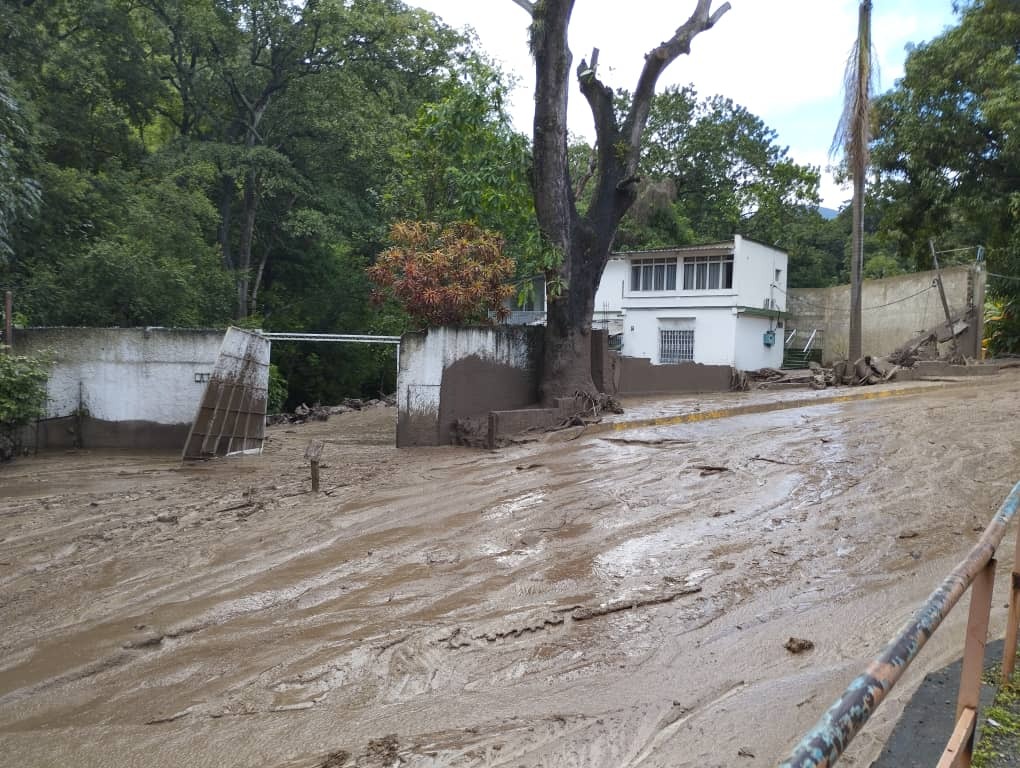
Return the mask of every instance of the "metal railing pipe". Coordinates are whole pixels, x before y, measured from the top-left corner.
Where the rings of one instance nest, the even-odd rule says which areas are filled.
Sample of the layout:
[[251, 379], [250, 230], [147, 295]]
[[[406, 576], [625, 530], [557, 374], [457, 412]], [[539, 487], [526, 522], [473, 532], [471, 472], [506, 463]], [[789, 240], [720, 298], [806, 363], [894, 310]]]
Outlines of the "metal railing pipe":
[[813, 329], [807, 342], [803, 350], [803, 353], [806, 354], [809, 352], [813, 344], [818, 331], [817, 329]]
[[1020, 482], [1018, 482], [1004, 501], [977, 543], [931, 595], [907, 624], [865, 671], [851, 683], [844, 693], [828, 710], [782, 764], [780, 768], [826, 768], [833, 765], [880, 704], [956, 603], [993, 557], [1020, 502]]

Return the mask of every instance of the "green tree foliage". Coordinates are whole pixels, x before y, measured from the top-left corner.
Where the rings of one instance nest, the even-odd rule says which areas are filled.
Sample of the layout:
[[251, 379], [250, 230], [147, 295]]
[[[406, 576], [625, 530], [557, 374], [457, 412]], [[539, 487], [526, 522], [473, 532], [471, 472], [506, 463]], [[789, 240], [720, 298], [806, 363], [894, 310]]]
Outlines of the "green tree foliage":
[[43, 415], [46, 397], [47, 368], [43, 362], [37, 359], [9, 354], [9, 350], [0, 347], [0, 461], [9, 459], [17, 448], [19, 431], [33, 420]]
[[[34, 324], [223, 326], [232, 320], [279, 330], [399, 332], [407, 320], [397, 310], [371, 306], [365, 268], [382, 246], [390, 215], [381, 204], [382, 193], [423, 104], [440, 102], [459, 72], [478, 63], [464, 36], [396, 0], [57, 0], [0, 5], [0, 81], [0, 203], [7, 259], [0, 259], [0, 285], [14, 287], [18, 311]], [[311, 356], [308, 346], [281, 345], [275, 354], [295, 399], [326, 400], [393, 387], [392, 351], [332, 345]]]
[[[653, 97], [640, 168], [652, 182], [644, 190], [660, 202], [651, 208], [660, 212], [651, 221], [667, 224], [667, 239], [689, 232], [701, 242], [723, 240], [737, 233], [772, 244], [801, 207], [817, 205], [819, 176], [817, 168], [797, 165], [777, 142], [777, 133], [745, 108], [722, 96], [700, 99], [692, 86], [670, 88]], [[664, 210], [671, 195], [672, 216]]]
[[[880, 176], [880, 195], [884, 200], [883, 228], [894, 235], [900, 255], [923, 269], [931, 266], [928, 240], [934, 237], [940, 250], [985, 244], [992, 271], [1020, 274], [1020, 116], [1020, 7], [1011, 0], [976, 0], [960, 3], [960, 24], [909, 52], [903, 77], [890, 92], [877, 99], [878, 135], [873, 147], [873, 159]], [[1017, 292], [1020, 283], [993, 285], [1005, 294]]]
[[35, 161], [34, 140], [30, 118], [24, 106], [14, 93], [14, 85], [6, 71], [0, 66], [0, 261], [5, 261], [14, 253], [11, 246], [12, 230], [16, 222], [30, 218], [37, 212], [40, 199], [39, 184], [32, 174]]
[[[692, 86], [669, 88], [652, 99], [641, 164], [643, 176], [636, 201], [621, 224], [617, 242], [621, 249], [645, 249], [725, 240], [737, 233], [789, 251], [790, 259], [789, 284], [794, 287], [830, 285], [838, 280], [844, 263], [845, 235], [841, 222], [826, 220], [817, 212], [819, 169], [797, 164], [777, 142], [777, 133], [745, 108], [724, 97], [700, 98]], [[583, 147], [572, 149], [573, 177], [582, 179], [587, 158]]]
[[518, 273], [522, 277], [551, 270], [557, 257], [543, 246], [535, 215], [531, 183], [531, 155], [529, 138], [513, 129], [506, 107], [509, 84], [500, 72], [484, 60], [468, 60], [462, 68], [451, 73], [438, 100], [422, 105], [406, 142], [398, 146], [397, 161], [383, 193], [384, 210], [390, 218], [438, 222], [473, 221], [486, 230], [497, 232], [504, 238], [507, 254], [516, 260]]

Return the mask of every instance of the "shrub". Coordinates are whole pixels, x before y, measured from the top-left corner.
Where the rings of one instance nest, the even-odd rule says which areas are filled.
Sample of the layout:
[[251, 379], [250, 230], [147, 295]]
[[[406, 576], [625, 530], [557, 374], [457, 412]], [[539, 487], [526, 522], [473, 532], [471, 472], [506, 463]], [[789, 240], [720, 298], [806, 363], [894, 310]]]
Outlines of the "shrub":
[[506, 314], [502, 302], [513, 294], [513, 288], [507, 284], [516, 269], [513, 260], [505, 255], [503, 237], [467, 222], [456, 222], [442, 227], [433, 223], [404, 221], [393, 225], [389, 236], [394, 245], [382, 253], [374, 265], [366, 271], [378, 288], [374, 298], [379, 302], [388, 294], [393, 296], [413, 319], [428, 325], [438, 326], [484, 321], [488, 309], [500, 315]]
[[19, 446], [18, 436], [22, 428], [43, 415], [45, 410], [47, 372], [45, 363], [37, 358], [0, 353], [0, 460], [10, 459]]

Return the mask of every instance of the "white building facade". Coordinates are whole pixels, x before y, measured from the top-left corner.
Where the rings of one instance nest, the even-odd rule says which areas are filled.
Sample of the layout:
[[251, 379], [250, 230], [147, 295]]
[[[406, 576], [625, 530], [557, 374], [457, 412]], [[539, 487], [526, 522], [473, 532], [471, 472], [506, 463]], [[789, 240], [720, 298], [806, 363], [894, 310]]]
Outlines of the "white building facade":
[[623, 356], [648, 358], [657, 365], [693, 362], [714, 365], [728, 365], [741, 370], [781, 367], [788, 267], [787, 253], [736, 235], [732, 241], [699, 246], [615, 254], [607, 266], [596, 297], [594, 327], [600, 327], [600, 317], [605, 318], [611, 334], [620, 326]]

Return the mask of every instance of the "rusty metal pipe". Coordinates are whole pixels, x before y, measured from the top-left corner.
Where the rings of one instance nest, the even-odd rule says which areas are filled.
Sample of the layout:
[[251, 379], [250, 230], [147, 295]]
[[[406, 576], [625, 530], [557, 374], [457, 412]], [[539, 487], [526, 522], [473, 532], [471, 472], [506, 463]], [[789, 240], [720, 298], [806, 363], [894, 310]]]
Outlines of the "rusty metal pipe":
[[992, 558], [1020, 504], [1020, 483], [1016, 483], [975, 546], [929, 597], [908, 623], [861, 675], [852, 682], [841, 697], [828, 710], [809, 733], [803, 738], [780, 768], [825, 768], [834, 764], [898, 680], [976, 577]]

